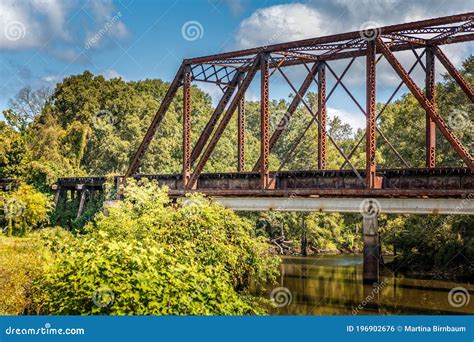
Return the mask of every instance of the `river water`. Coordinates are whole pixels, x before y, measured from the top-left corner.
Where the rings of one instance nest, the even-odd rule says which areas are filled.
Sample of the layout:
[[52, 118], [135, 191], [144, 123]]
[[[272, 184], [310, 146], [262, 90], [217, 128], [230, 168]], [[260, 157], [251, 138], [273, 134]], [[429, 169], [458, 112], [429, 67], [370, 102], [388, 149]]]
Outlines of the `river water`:
[[362, 284], [362, 255], [325, 255], [313, 257], [283, 257], [280, 267], [281, 274], [278, 280], [278, 284], [267, 285], [264, 295], [272, 300], [273, 304], [270, 313], [276, 315], [347, 315], [356, 314], [360, 315], [407, 314], [474, 314], [474, 284], [431, 279], [416, 279], [393, 274], [388, 270], [383, 271], [378, 286]]

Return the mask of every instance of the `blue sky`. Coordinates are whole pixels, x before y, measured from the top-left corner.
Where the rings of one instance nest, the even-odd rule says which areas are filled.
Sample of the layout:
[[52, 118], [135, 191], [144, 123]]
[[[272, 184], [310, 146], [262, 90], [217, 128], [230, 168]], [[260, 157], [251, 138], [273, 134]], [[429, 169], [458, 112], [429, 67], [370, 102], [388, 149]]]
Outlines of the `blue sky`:
[[[34, 88], [45, 86], [53, 88], [63, 77], [88, 70], [106, 77], [121, 77], [126, 80], [139, 80], [149, 78], [172, 79], [182, 59], [265, 44], [270, 39], [279, 42], [318, 36], [358, 29], [368, 23], [383, 25], [465, 12], [474, 10], [472, 2], [461, 0], [410, 1], [386, 0], [334, 0], [310, 1], [190, 0], [149, 1], [143, 0], [103, 0], [89, 1], [67, 0], [0, 0], [0, 73], [2, 81], [0, 87], [0, 110], [7, 108], [9, 99], [23, 87], [28, 85]], [[341, 116], [346, 121], [357, 127], [363, 126], [363, 117], [342, 89], [335, 93], [329, 105], [331, 114]], [[398, 83], [397, 77], [387, 66], [381, 65], [378, 77], [378, 102], [386, 99]], [[363, 60], [361, 58], [346, 80], [364, 107]], [[473, 44], [445, 47], [445, 51], [458, 67], [461, 61], [473, 52]], [[276, 76], [272, 81], [271, 98], [287, 97], [291, 90]], [[197, 37], [186, 37], [182, 29], [191, 22], [198, 28]], [[301, 70], [295, 69], [290, 74], [296, 85], [302, 76]], [[400, 55], [408, 68], [415, 59], [412, 55]], [[258, 88], [252, 87], [248, 96], [251, 100], [258, 98]], [[218, 88], [202, 87], [215, 97], [219, 92]], [[334, 64], [335, 70], [342, 70], [343, 64]], [[414, 76], [421, 82], [421, 69]], [[275, 32], [282, 32], [275, 39]], [[440, 65], [437, 71], [444, 71]]]

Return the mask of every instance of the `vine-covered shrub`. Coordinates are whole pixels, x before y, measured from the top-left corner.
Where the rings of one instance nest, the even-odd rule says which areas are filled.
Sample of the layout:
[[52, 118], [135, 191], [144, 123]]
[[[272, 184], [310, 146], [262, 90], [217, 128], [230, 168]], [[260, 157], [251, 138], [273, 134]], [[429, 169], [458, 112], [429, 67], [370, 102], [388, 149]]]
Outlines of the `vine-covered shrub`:
[[25, 184], [21, 184], [16, 190], [9, 192], [0, 192], [0, 225], [4, 230], [7, 236], [15, 235], [22, 236], [33, 229], [38, 228], [48, 222], [49, 214], [52, 208], [52, 201], [48, 196], [36, 190], [31, 185]]
[[41, 299], [41, 312], [48, 314], [176, 314], [205, 314], [258, 314], [263, 312], [256, 299], [248, 294], [251, 281], [259, 285], [275, 278], [279, 262], [278, 258], [269, 254], [265, 242], [253, 236], [251, 224], [232, 212], [200, 196], [193, 196], [180, 203], [171, 203], [166, 191], [158, 187], [156, 183], [144, 182], [138, 184], [131, 182], [125, 190], [125, 200], [112, 207], [107, 208], [107, 214], [98, 214], [94, 222], [86, 226], [87, 234], [78, 237], [60, 254], [46, 276], [36, 286], [43, 293]]

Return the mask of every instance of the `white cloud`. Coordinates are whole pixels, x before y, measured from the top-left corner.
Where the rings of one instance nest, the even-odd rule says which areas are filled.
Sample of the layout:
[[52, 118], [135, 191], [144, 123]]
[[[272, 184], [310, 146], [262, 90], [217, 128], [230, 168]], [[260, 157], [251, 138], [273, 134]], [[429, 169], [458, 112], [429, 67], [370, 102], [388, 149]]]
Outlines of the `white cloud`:
[[62, 76], [58, 75], [47, 75], [42, 78], [43, 81], [49, 83], [56, 83], [62, 80], [63, 78]]
[[[361, 0], [357, 1], [347, 0], [315, 1], [305, 4], [298, 3], [278, 5], [258, 9], [240, 23], [235, 42], [236, 48], [247, 48], [332, 34], [350, 31], [359, 30], [365, 23], [373, 22], [380, 26], [430, 18], [472, 11], [472, 7], [468, 2], [461, 0], [452, 0], [448, 2], [441, 0], [430, 1], [422, 0], [415, 2], [392, 0]], [[447, 45], [442, 48], [454, 64], [459, 67], [462, 61], [473, 49], [473, 43]], [[380, 86], [397, 86], [400, 80], [388, 63], [380, 63], [377, 72], [377, 81]], [[362, 85], [365, 81], [365, 63], [358, 63], [358, 59], [344, 79], [346, 84], [355, 85]], [[395, 54], [408, 70], [415, 61], [414, 55], [410, 52], [403, 52]], [[413, 72], [414, 79], [422, 84], [423, 75], [419, 72]], [[336, 67], [346, 65], [347, 61], [331, 62]], [[444, 68], [438, 62], [437, 69], [439, 73], [445, 72]]]
[[256, 11], [248, 18], [243, 20], [240, 25], [237, 35], [237, 44], [239, 48], [247, 48], [264, 45], [268, 45], [286, 41], [296, 40], [324, 35], [327, 33], [329, 21], [315, 9], [306, 5], [300, 4], [284, 4], [263, 8]]
[[[99, 33], [102, 39], [94, 44], [95, 48], [101, 47], [104, 40], [109, 39], [121, 40], [128, 37], [129, 33], [125, 23], [121, 20], [122, 14], [116, 10], [112, 0], [88, 1], [85, 5], [79, 1], [39, 0], [20, 1], [16, 0], [2, 0], [0, 6], [0, 50], [12, 50], [41, 49], [62, 60], [82, 63], [84, 59], [77, 50], [84, 50], [84, 42]], [[81, 28], [76, 23], [77, 17], [81, 20]]]
[[333, 118], [337, 116], [345, 123], [349, 124], [355, 132], [356, 130], [360, 128], [365, 129], [365, 116], [360, 112], [352, 113], [345, 110], [331, 107], [327, 106], [327, 113], [329, 118]]
[[120, 74], [115, 70], [113, 69], [108, 69], [100, 73], [101, 74], [105, 77], [104, 78], [108, 80], [116, 78], [120, 78], [125, 81], [127, 80]]

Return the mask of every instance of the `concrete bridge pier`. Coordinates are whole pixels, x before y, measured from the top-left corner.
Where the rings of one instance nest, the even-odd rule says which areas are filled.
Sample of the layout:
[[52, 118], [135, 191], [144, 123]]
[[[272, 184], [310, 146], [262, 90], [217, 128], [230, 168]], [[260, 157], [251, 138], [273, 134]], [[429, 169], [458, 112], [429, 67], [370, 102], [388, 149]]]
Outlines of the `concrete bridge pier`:
[[368, 284], [379, 283], [379, 267], [381, 263], [381, 258], [378, 225], [378, 216], [376, 212], [363, 213], [363, 229], [362, 233], [363, 235], [363, 280], [364, 284]]

